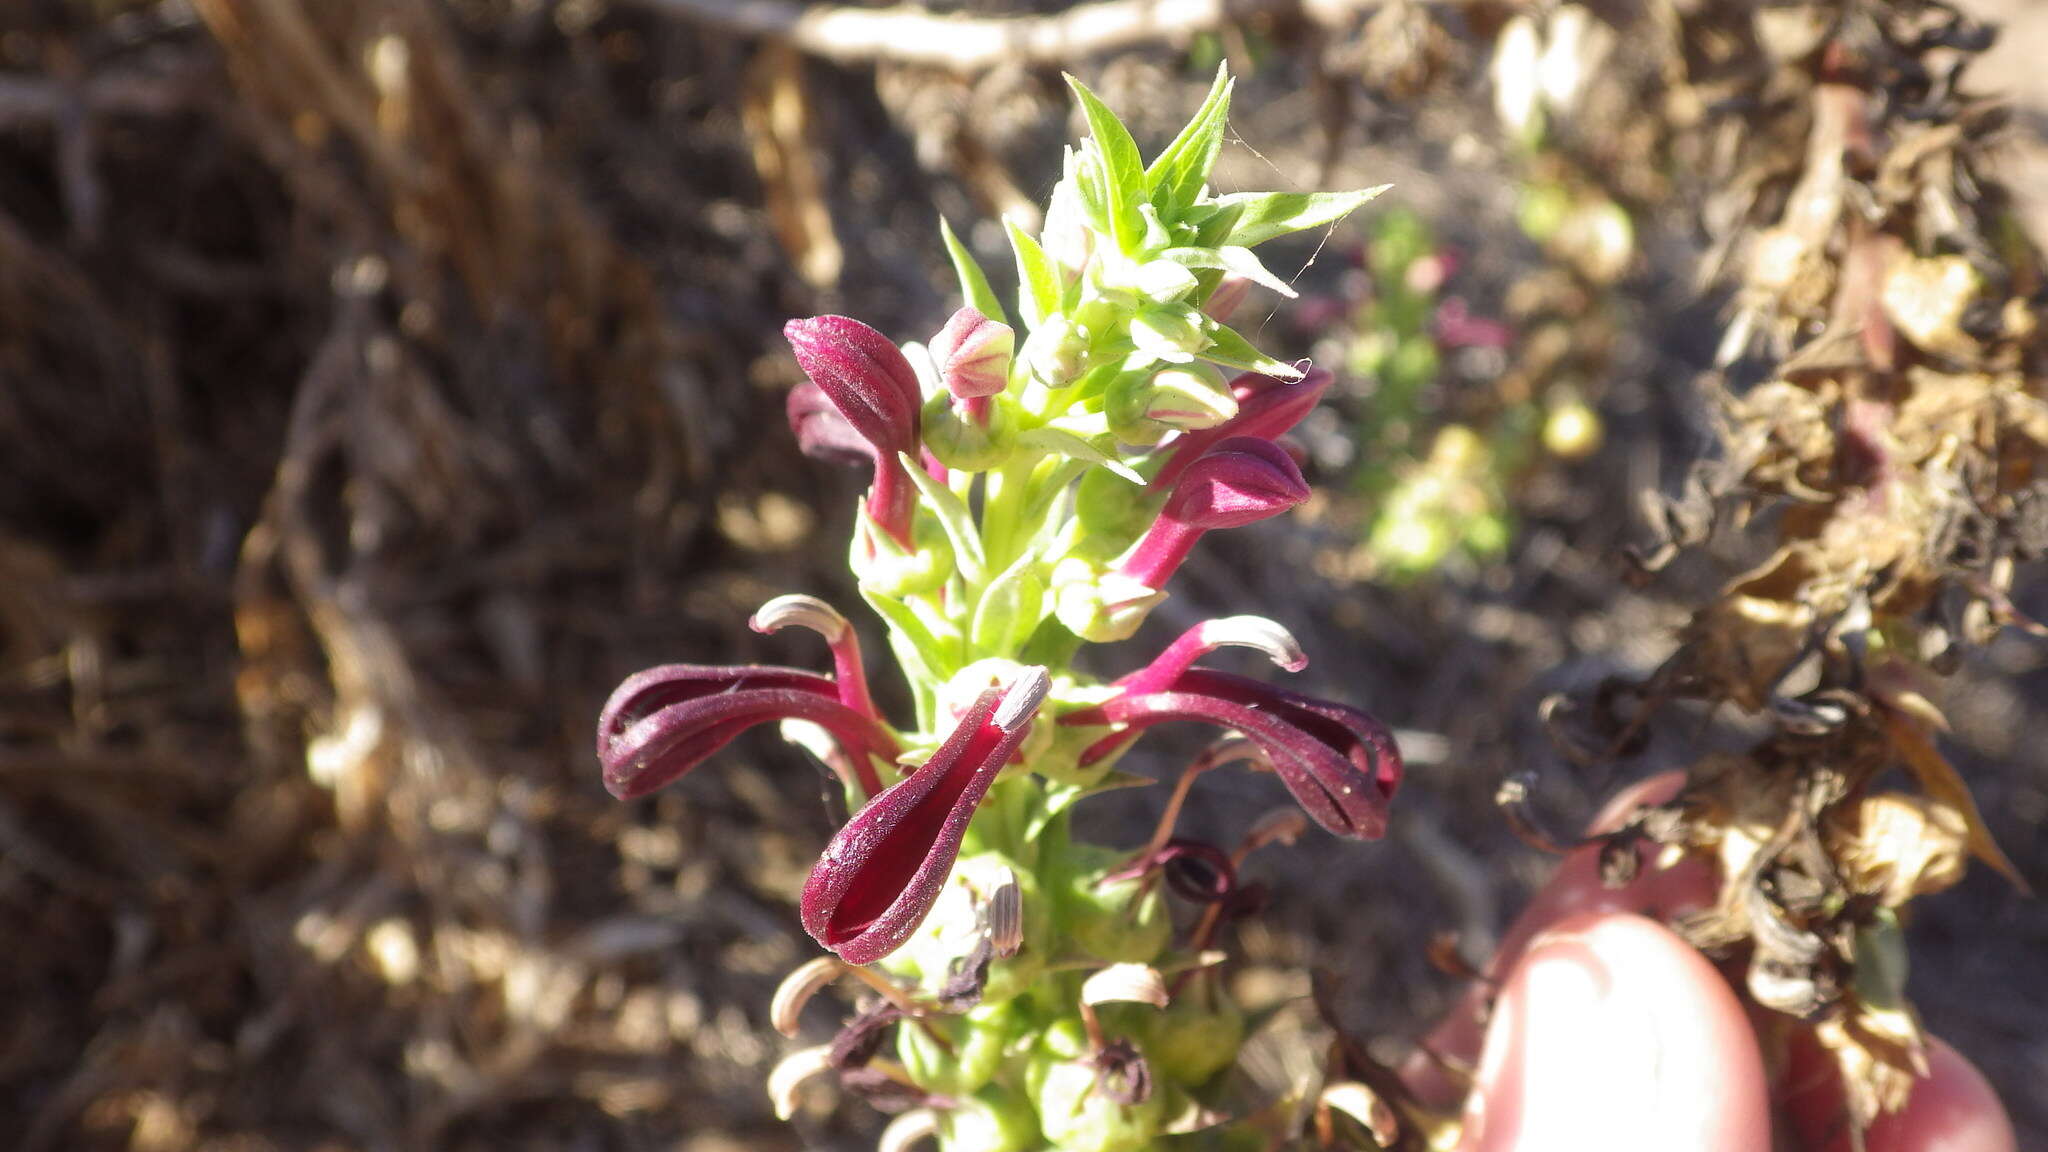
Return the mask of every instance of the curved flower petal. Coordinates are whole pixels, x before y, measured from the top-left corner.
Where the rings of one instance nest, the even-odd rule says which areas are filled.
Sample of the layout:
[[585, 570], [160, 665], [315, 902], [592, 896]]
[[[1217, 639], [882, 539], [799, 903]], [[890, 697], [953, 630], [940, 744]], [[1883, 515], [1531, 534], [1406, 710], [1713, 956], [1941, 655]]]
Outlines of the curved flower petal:
[[1097, 707], [1067, 714], [1060, 722], [1071, 725], [1120, 725], [1124, 730], [1104, 738], [1082, 755], [1083, 764], [1098, 760], [1135, 738], [1136, 731], [1170, 721], [1198, 721], [1236, 730], [1257, 744], [1303, 810], [1328, 832], [1352, 839], [1375, 839], [1384, 834], [1387, 810], [1403, 775], [1402, 759], [1390, 731], [1367, 712], [1295, 693], [1256, 680], [1195, 667], [1179, 675], [1167, 690], [1139, 693], [1126, 692]]
[[631, 676], [616, 690], [600, 716], [596, 745], [607, 789], [622, 799], [638, 798], [674, 781], [753, 725], [786, 719], [803, 719], [825, 727], [848, 753], [865, 792], [871, 796], [881, 789], [869, 756], [894, 757], [898, 745], [885, 727], [876, 719], [842, 703], [833, 679], [800, 670], [765, 666], [665, 665]]
[[801, 899], [802, 924], [818, 942], [852, 964], [868, 964], [891, 953], [917, 929], [946, 882], [969, 822], [998, 774], [1013, 757], [1050, 685], [1045, 668], [1029, 668], [1004, 688], [989, 688], [965, 711], [944, 743], [911, 775], [874, 798], [834, 836], [808, 878]]
[[852, 467], [874, 463], [877, 454], [874, 446], [860, 434], [816, 384], [807, 380], [790, 391], [786, 404], [787, 419], [804, 455], [836, 464]]

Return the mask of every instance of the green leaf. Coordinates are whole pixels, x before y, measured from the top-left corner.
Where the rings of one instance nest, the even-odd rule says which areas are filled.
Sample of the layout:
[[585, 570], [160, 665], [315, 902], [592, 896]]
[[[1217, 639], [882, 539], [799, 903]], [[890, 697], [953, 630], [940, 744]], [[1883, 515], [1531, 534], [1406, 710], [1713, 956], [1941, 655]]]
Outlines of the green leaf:
[[941, 217], [942, 238], [959, 283], [964, 302], [992, 320], [1007, 323], [1007, 317], [986, 276], [970, 252], [952, 229], [945, 218]]
[[1048, 425], [1019, 434], [1019, 444], [1108, 469], [1134, 484], [1143, 485], [1145, 479], [1126, 465], [1079, 434], [1060, 428]]
[[1019, 275], [1018, 306], [1027, 329], [1036, 329], [1046, 318], [1059, 312], [1061, 295], [1059, 277], [1041, 246], [1012, 220], [1007, 218], [1004, 222], [1014, 253]]
[[1251, 247], [1276, 237], [1333, 223], [1386, 190], [1391, 185], [1382, 185], [1370, 189], [1329, 193], [1241, 193], [1220, 197], [1219, 204], [1225, 208], [1236, 208], [1240, 213], [1227, 238], [1230, 244]]
[[1174, 248], [1161, 253], [1161, 258], [1173, 261], [1189, 268], [1210, 269], [1230, 272], [1270, 289], [1289, 299], [1296, 298], [1298, 293], [1287, 283], [1268, 270], [1250, 249], [1234, 245], [1227, 245], [1221, 248]]
[[1028, 551], [991, 582], [976, 606], [970, 631], [971, 640], [977, 652], [1007, 656], [1015, 651], [1036, 629], [1044, 615], [1046, 588], [1038, 556]]
[[1227, 125], [1233, 81], [1228, 75], [1227, 64], [1222, 64], [1204, 102], [1184, 129], [1158, 156], [1146, 170], [1145, 178], [1150, 191], [1150, 201], [1165, 217], [1174, 218], [1194, 203], [1207, 179], [1219, 152]]
[[1199, 353], [1200, 358], [1228, 367], [1255, 372], [1285, 380], [1299, 379], [1304, 374], [1291, 364], [1279, 361], [1255, 348], [1241, 335], [1232, 329], [1205, 318], [1204, 330], [1211, 338], [1211, 344]]
[[1142, 235], [1142, 223], [1137, 213], [1138, 204], [1145, 199], [1147, 184], [1139, 150], [1129, 132], [1109, 109], [1079, 80], [1068, 73], [1065, 78], [1081, 106], [1102, 162], [1100, 172], [1103, 183], [1102, 189], [1114, 238], [1120, 250], [1130, 252]]
[[960, 575], [971, 584], [978, 585], [984, 576], [985, 564], [980, 537], [965, 503], [950, 488], [931, 477], [919, 462], [907, 453], [898, 453], [898, 458], [922, 497], [924, 506], [934, 513], [952, 545]]
[[[941, 640], [899, 599], [863, 589], [861, 595], [888, 626], [891, 648], [913, 685], [941, 683], [958, 670], [958, 662], [950, 656], [957, 645], [957, 636]], [[921, 710], [920, 725], [926, 727], [930, 725]]]

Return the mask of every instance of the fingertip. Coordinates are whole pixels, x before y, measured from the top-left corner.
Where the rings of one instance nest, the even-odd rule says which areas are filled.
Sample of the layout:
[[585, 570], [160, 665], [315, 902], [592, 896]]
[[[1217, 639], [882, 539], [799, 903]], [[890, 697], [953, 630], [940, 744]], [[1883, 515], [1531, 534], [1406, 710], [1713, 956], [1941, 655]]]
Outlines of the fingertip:
[[1769, 1103], [1761, 1060], [1742, 1008], [1712, 965], [1670, 931], [1638, 915], [1605, 911], [1567, 917], [1534, 939], [1503, 985], [1483, 1044], [1463, 1145], [1466, 1152], [1505, 1152], [1535, 1148], [1657, 1147], [1679, 1152], [1769, 1147]]
[[1905, 1108], [1899, 1113], [1881, 1118], [1872, 1127], [1868, 1143], [1869, 1152], [2015, 1152], [2016, 1138], [2011, 1122], [1991, 1085], [1978, 1068], [1941, 1039], [1929, 1037], [1929, 1076], [1916, 1084]]
[[[1878, 1117], [1865, 1135], [1864, 1152], [2014, 1152], [2018, 1144], [2008, 1115], [1983, 1073], [1943, 1040], [1928, 1037], [1928, 1075], [1915, 1084], [1903, 1109]], [[1853, 1146], [1848, 1137], [1840, 1076], [1833, 1060], [1808, 1037], [1793, 1042], [1787, 1071], [1786, 1114], [1806, 1146], [1830, 1152], [1847, 1152]]]

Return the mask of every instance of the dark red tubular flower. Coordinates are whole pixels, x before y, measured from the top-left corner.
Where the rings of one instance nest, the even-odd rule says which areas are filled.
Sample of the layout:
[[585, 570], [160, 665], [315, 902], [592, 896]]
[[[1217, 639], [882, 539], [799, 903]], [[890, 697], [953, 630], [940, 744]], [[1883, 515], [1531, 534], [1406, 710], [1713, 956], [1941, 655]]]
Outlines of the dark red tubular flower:
[[800, 902], [802, 923], [816, 941], [852, 964], [868, 964], [889, 955], [913, 933], [930, 910], [949, 875], [970, 821], [995, 778], [1014, 756], [1049, 688], [1047, 670], [1033, 667], [1018, 675], [1006, 688], [989, 688], [962, 714], [950, 735], [919, 769], [869, 802], [834, 836], [808, 878]]
[[897, 346], [880, 332], [849, 317], [829, 315], [790, 321], [783, 330], [800, 367], [854, 430], [874, 449], [875, 477], [867, 502], [870, 514], [899, 543], [909, 548], [911, 520], [918, 494], [903, 471], [899, 452], [918, 457], [921, 392], [914, 370]]
[[882, 789], [870, 756], [893, 759], [899, 750], [895, 738], [878, 719], [842, 702], [838, 686], [831, 678], [796, 669], [752, 665], [728, 667], [665, 664], [629, 677], [613, 694], [600, 716], [596, 747], [607, 789], [620, 799], [639, 798], [667, 785], [717, 752], [741, 732], [757, 724], [788, 719], [811, 721], [827, 730], [844, 751], [864, 794], [872, 797]]
[[1390, 731], [1378, 720], [1359, 709], [1298, 694], [1253, 679], [1202, 668], [1188, 668], [1159, 691], [1126, 691], [1104, 704], [1064, 715], [1061, 724], [1084, 726], [1116, 725], [1122, 729], [1097, 742], [1081, 756], [1084, 765], [1108, 756], [1151, 725], [1173, 721], [1196, 721], [1236, 730], [1257, 745], [1302, 809], [1324, 829], [1348, 839], [1377, 839], [1385, 833], [1387, 811], [1403, 775], [1403, 761]]
[[1245, 436], [1272, 441], [1295, 427], [1317, 405], [1334, 378], [1328, 370], [1311, 367], [1301, 379], [1292, 382], [1249, 372], [1232, 379], [1230, 386], [1239, 408], [1236, 416], [1212, 428], [1183, 433], [1165, 446], [1167, 461], [1147, 487], [1154, 492], [1169, 491], [1188, 467], [1225, 439]]
[[1311, 493], [1291, 455], [1270, 441], [1251, 437], [1233, 437], [1216, 445], [1181, 473], [1152, 526], [1118, 563], [1119, 572], [1151, 588], [1160, 589], [1206, 531], [1247, 525], [1279, 514], [1307, 500]]
[[792, 389], [788, 396], [786, 406], [787, 419], [804, 455], [853, 468], [876, 460], [876, 450], [846, 419], [816, 383], [806, 381]]

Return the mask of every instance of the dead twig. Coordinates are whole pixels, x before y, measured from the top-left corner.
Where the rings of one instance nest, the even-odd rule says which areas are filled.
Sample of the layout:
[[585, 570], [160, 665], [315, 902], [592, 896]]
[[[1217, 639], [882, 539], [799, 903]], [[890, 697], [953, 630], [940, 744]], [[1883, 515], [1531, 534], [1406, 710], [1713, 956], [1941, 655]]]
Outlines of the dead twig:
[[843, 7], [811, 8], [785, 0], [638, 0], [642, 5], [739, 34], [782, 38], [806, 53], [843, 63], [879, 60], [926, 65], [968, 74], [1000, 65], [1051, 65], [1156, 41], [1177, 41], [1252, 15], [1294, 13], [1318, 26], [1340, 27], [1381, 0], [1106, 0], [1046, 16], [983, 18], [939, 15], [911, 5], [874, 9]]

